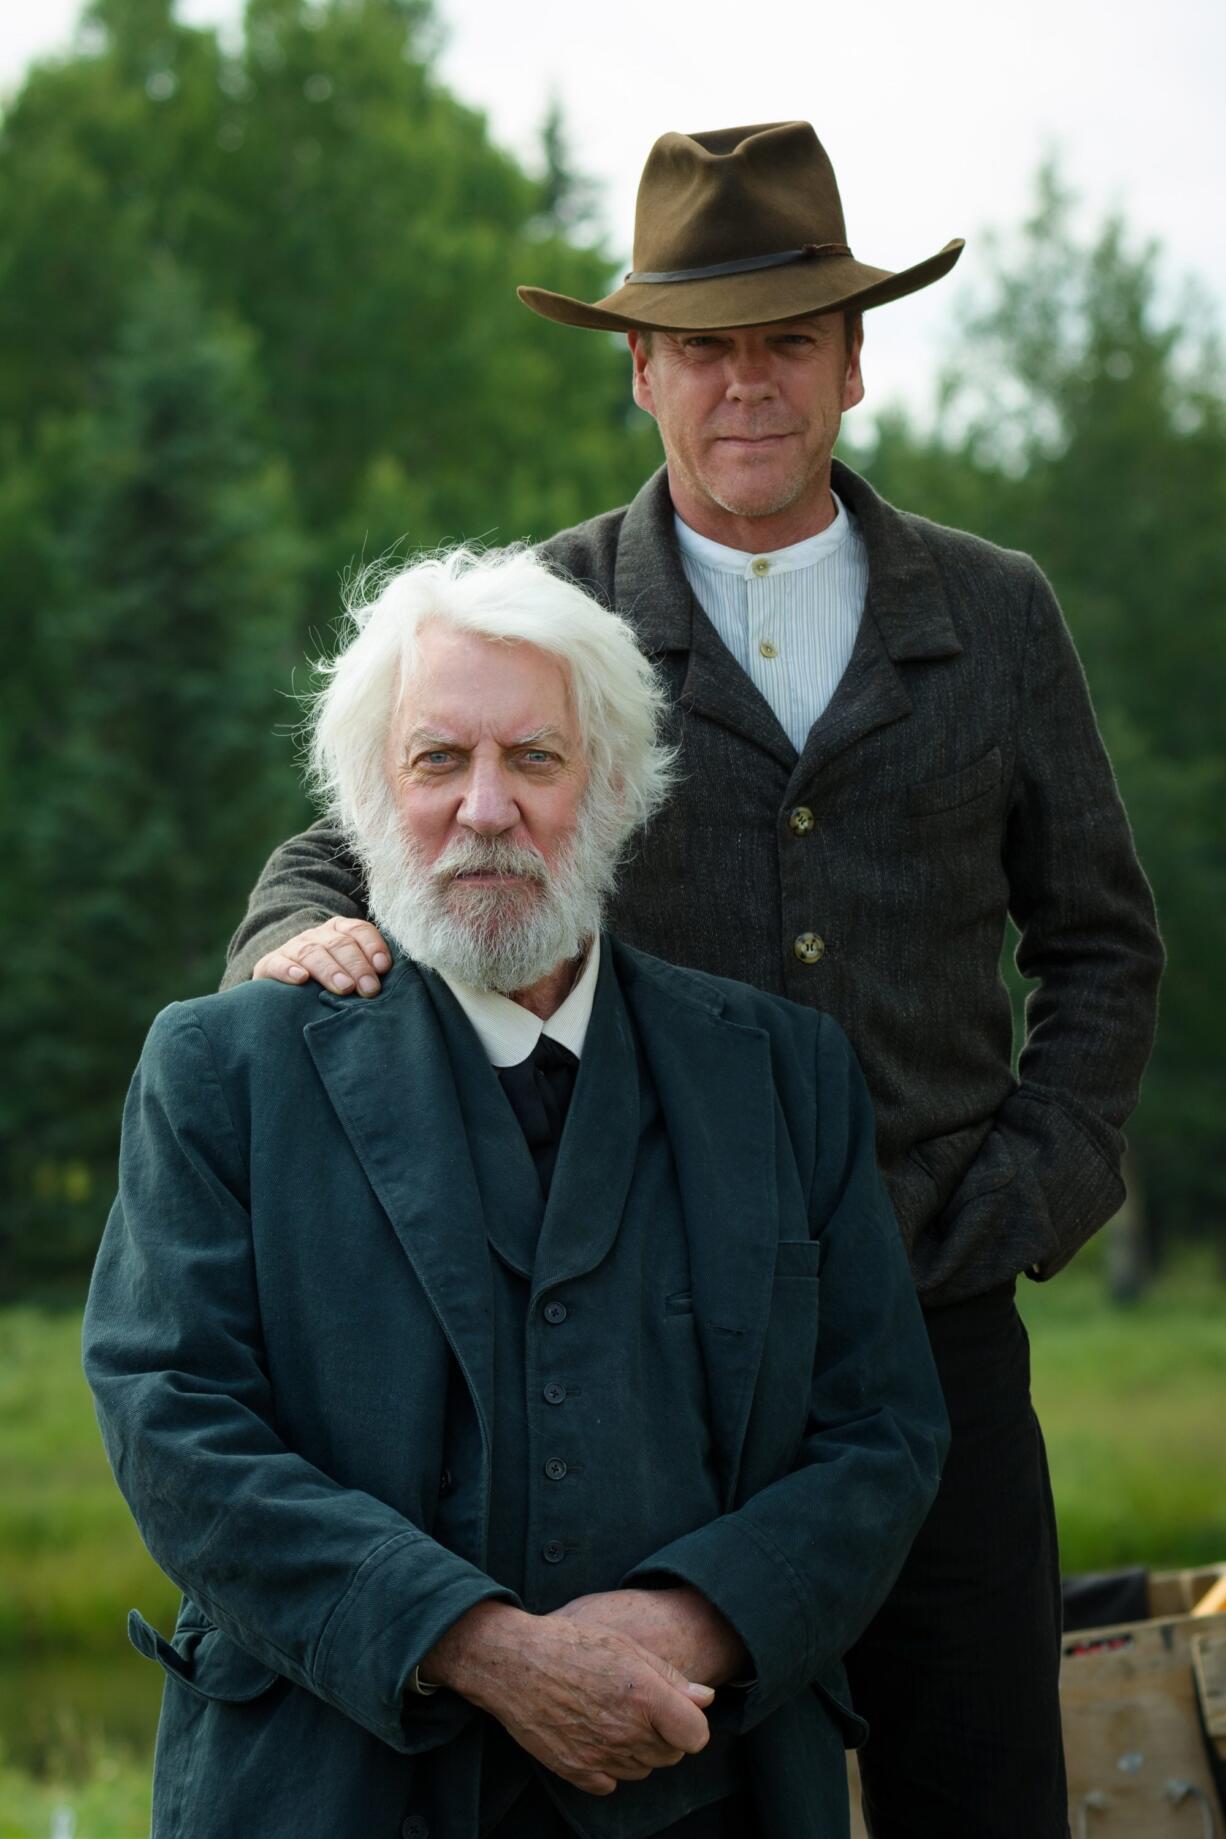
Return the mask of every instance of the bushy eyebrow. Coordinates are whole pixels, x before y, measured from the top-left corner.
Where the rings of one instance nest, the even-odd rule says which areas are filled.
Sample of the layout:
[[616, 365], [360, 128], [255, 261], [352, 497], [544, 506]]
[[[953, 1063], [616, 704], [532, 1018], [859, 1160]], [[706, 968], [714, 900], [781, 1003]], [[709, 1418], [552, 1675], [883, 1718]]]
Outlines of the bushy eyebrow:
[[[411, 731], [403, 745], [406, 755], [424, 747], [450, 748], [465, 745], [456, 735], [429, 728], [418, 728]], [[536, 730], [517, 737], [506, 745], [514, 748], [538, 745], [545, 742], [560, 749], [567, 749], [569, 744], [563, 733], [548, 725], [544, 725]]]

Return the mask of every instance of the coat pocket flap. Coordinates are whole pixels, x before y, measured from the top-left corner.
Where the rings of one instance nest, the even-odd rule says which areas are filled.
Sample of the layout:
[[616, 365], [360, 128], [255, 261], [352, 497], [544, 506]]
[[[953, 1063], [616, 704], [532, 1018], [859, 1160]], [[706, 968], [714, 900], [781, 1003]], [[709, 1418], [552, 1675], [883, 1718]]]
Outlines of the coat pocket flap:
[[778, 1241], [776, 1248], [775, 1271], [776, 1280], [783, 1278], [799, 1278], [816, 1281], [819, 1275], [824, 1249], [820, 1241], [808, 1239]]
[[976, 761], [938, 780], [924, 782], [911, 787], [908, 794], [908, 808], [912, 814], [928, 814], [965, 804], [1000, 784], [1002, 775], [1002, 757], [999, 747], [993, 747], [989, 752]]
[[171, 1676], [205, 1699], [238, 1704], [258, 1697], [281, 1677], [214, 1627], [179, 1629], [174, 1643], [167, 1640], [134, 1609], [128, 1616], [127, 1631], [131, 1643], [143, 1656], [155, 1660]]
[[853, 1709], [850, 1689], [844, 1668], [840, 1662], [830, 1667], [812, 1683], [813, 1690], [834, 1716], [835, 1722], [842, 1731], [845, 1749], [857, 1749], [863, 1745], [869, 1733], [868, 1723]]

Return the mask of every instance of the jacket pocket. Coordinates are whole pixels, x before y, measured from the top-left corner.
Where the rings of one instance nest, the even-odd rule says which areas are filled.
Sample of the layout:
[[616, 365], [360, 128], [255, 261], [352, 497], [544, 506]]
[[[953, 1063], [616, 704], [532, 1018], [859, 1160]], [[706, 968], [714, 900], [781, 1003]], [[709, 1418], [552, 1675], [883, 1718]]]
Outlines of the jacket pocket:
[[244, 1703], [260, 1696], [282, 1677], [211, 1625], [179, 1627], [172, 1642], [167, 1640], [135, 1610], [129, 1613], [127, 1628], [129, 1639], [138, 1652], [160, 1664], [168, 1675], [204, 1699], [226, 1703]]
[[862, 1746], [869, 1734], [869, 1725], [854, 1709], [845, 1670], [841, 1662], [836, 1662], [812, 1683], [812, 1689], [832, 1715], [843, 1736], [845, 1749], [857, 1749]]
[[937, 780], [924, 782], [911, 787], [907, 799], [907, 808], [912, 815], [926, 815], [962, 806], [1000, 786], [1002, 775], [1002, 762], [1000, 748], [994, 746], [989, 752], [973, 763]]

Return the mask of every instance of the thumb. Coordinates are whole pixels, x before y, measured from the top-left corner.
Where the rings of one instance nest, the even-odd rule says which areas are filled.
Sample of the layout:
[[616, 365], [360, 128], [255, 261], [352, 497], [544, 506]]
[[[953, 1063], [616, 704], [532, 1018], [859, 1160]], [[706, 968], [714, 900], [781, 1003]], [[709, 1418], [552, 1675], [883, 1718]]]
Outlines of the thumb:
[[715, 1697], [715, 1690], [711, 1686], [691, 1681], [667, 1660], [645, 1649], [644, 1654], [659, 1676], [702, 1708], [708, 1706]]

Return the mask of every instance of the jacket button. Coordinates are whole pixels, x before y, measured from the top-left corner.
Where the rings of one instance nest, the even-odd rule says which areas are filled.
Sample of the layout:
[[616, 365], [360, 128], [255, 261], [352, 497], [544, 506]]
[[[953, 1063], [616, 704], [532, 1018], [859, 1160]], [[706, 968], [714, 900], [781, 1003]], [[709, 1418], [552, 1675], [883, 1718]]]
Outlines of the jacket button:
[[544, 1306], [543, 1313], [545, 1321], [551, 1325], [559, 1325], [567, 1319], [568, 1313], [567, 1307], [559, 1301], [551, 1301]]
[[815, 820], [811, 809], [804, 806], [797, 806], [790, 813], [788, 819], [789, 827], [793, 834], [800, 836], [807, 835], [814, 827]]
[[556, 1564], [562, 1562], [565, 1556], [565, 1549], [562, 1543], [556, 1540], [550, 1540], [542, 1547], [542, 1556], [547, 1563]]
[[551, 1405], [559, 1405], [564, 1402], [566, 1395], [566, 1388], [558, 1382], [549, 1382], [543, 1389], [543, 1399]]
[[402, 1839], [429, 1839], [429, 1822], [421, 1815], [410, 1815], [403, 1821], [401, 1829]]
[[820, 961], [826, 950], [825, 944], [821, 937], [812, 932], [804, 932], [796, 938], [793, 945], [794, 954], [803, 964], [812, 965]]
[[544, 1472], [547, 1478], [557, 1481], [563, 1478], [568, 1471], [568, 1466], [565, 1461], [559, 1458], [551, 1458], [544, 1463]]
[[451, 1492], [453, 1485], [453, 1477], [451, 1472], [448, 1468], [444, 1468], [440, 1476], [438, 1491], [440, 1497], [445, 1497]]

